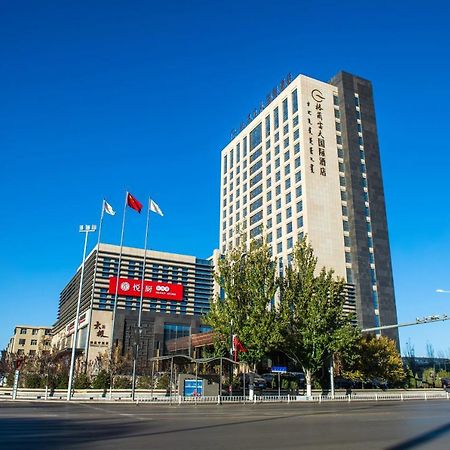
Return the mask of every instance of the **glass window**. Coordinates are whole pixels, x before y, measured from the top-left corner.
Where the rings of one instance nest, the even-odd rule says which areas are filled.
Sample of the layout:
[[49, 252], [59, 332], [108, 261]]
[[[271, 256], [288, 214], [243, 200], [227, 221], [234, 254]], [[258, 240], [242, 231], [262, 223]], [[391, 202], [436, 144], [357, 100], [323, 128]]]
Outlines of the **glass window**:
[[293, 247], [293, 238], [291, 237], [290, 236], [287, 240], [287, 248], [290, 249]]
[[338, 157], [343, 158], [344, 158], [344, 152], [342, 148], [338, 148]]
[[289, 129], [289, 125], [287, 123], [283, 128], [283, 133], [284, 135], [288, 133]]
[[287, 120], [288, 118], [288, 101], [287, 99], [288, 98], [284, 99], [282, 103], [283, 115], [283, 122]]
[[299, 138], [299, 129], [297, 129], [294, 131], [293, 138], [294, 136], [294, 140], [298, 140]]
[[343, 221], [343, 230], [345, 231], [349, 231], [349, 222], [347, 221]]
[[272, 213], [272, 205], [269, 204], [267, 207], [267, 215], [273, 214]]
[[274, 129], [277, 129], [279, 126], [279, 111], [277, 106], [274, 110], [273, 114], [274, 116]]
[[336, 139], [338, 145], [342, 145], [342, 138], [339, 134], [338, 136], [337, 134]]
[[301, 199], [299, 202], [298, 201], [296, 206], [297, 212], [301, 212], [303, 209], [303, 204]]
[[340, 191], [341, 196], [341, 200], [344, 201], [348, 200], [347, 199], [347, 192], [345, 191]]
[[297, 142], [294, 146], [294, 153], [296, 154], [300, 152], [300, 144], [298, 143]]
[[296, 189], [296, 196], [297, 198], [302, 196], [302, 186], [298, 186]]
[[286, 165], [284, 169], [285, 175], [286, 176], [290, 174], [290, 165]]
[[372, 238], [368, 236], [368, 246], [372, 248], [373, 248], [373, 240]]
[[286, 227], [286, 231], [287, 233], [291, 233], [293, 229], [292, 224], [292, 222], [288, 222], [290, 223], [287, 223]]
[[275, 175], [275, 182], [276, 182], [280, 181], [281, 177], [280, 173], [278, 170]]
[[290, 153], [289, 150], [287, 150], [284, 155], [284, 160], [285, 162], [289, 160]]
[[269, 149], [271, 144], [270, 140], [269, 138], [266, 142], [266, 150]]
[[233, 168], [233, 159], [234, 151], [232, 148], [230, 151], [230, 169]]
[[267, 242], [270, 243], [272, 242], [272, 232], [271, 232], [267, 234]]
[[267, 221], [266, 225], [269, 230], [272, 226], [272, 218], [269, 218]]
[[262, 160], [260, 160], [252, 166], [250, 168], [250, 172], [251, 176], [253, 174], [262, 167]]
[[338, 106], [339, 104], [339, 100], [338, 96], [334, 95], [333, 96], [333, 101], [335, 106]]
[[253, 202], [250, 206], [250, 211], [252, 212], [261, 207], [263, 202], [263, 198], [261, 196], [259, 199]]
[[245, 158], [247, 156], [247, 152], [248, 148], [247, 147], [247, 137], [244, 137], [243, 142], [243, 157]]
[[286, 204], [290, 203], [291, 201], [291, 193], [287, 193], [285, 197]]
[[280, 158], [276, 158], [275, 163], [275, 168], [279, 168], [280, 166]]
[[345, 262], [350, 263], [351, 263], [352, 258], [351, 257], [351, 253], [347, 252], [345, 252]]
[[252, 150], [259, 145], [262, 141], [262, 125], [260, 122], [250, 133], [250, 150]]
[[276, 220], [277, 224], [280, 224], [282, 220], [282, 216], [281, 213], [278, 213], [276, 217]]
[[297, 157], [295, 160], [295, 168], [299, 168], [301, 164], [301, 160], [300, 157]]
[[269, 201], [272, 199], [272, 192], [270, 191], [268, 192], [267, 192], [266, 196], [266, 200]]
[[265, 129], [266, 137], [270, 135], [270, 115], [268, 116], [266, 116], [265, 121]]
[[299, 216], [297, 219], [297, 227], [299, 228], [303, 227], [303, 216]]
[[280, 195], [281, 193], [281, 187], [282, 186], [278, 185], [276, 187], [275, 193], [276, 191], [276, 196]]
[[266, 168], [266, 175], [270, 175], [271, 171], [271, 167], [269, 164]]
[[339, 166], [339, 172], [345, 173], [344, 164], [339, 162], [338, 168]]
[[277, 210], [281, 209], [281, 199], [277, 199], [276, 202], [276, 208]]
[[292, 217], [292, 208], [290, 207], [289, 206], [286, 210], [286, 218], [288, 219]]
[[301, 171], [299, 171], [295, 173], [295, 182], [297, 182], [301, 181]]
[[261, 156], [262, 152], [262, 147], [259, 147], [259, 148], [252, 153], [251, 152], [250, 161], [251, 163], [255, 161], [255, 160]]
[[340, 122], [336, 122], [336, 131], [341, 131], [341, 126]]
[[20, 330], [20, 334], [26, 334], [27, 332], [27, 328], [21, 328]]
[[287, 178], [285, 181], [285, 189], [289, 189], [291, 186], [291, 182], [290, 178]]
[[250, 225], [252, 225], [258, 222], [263, 219], [263, 215], [262, 211], [259, 211], [259, 212], [250, 217]]
[[346, 274], [347, 282], [349, 283], [353, 283], [353, 276], [351, 268], [346, 268]]
[[345, 178], [346, 177], [340, 176], [340, 186], [344, 186], [346, 185]]
[[31, 341], [31, 345], [37, 345], [37, 340], [36, 339], [32, 339]]
[[277, 146], [275, 146], [275, 156], [277, 156], [280, 152], [280, 148], [277, 144]]
[[286, 138], [284, 141], [284, 148], [287, 148], [289, 145], [289, 138]]
[[298, 98], [297, 91], [296, 89], [292, 92], [291, 97], [292, 95], [292, 112], [295, 113], [298, 111]]
[[236, 162], [238, 163], [240, 160], [240, 144], [238, 143], [236, 147]]
[[[227, 155], [224, 155], [223, 162], [223, 173], [225, 174], [227, 171]], [[225, 183], [227, 182], [224, 179]]]
[[282, 229], [281, 227], [277, 229], [277, 239], [281, 238], [282, 236]]
[[25, 345], [26, 339], [19, 339], [19, 345]]
[[335, 112], [335, 116], [336, 118], [340, 118], [340, 113], [338, 109], [335, 109], [334, 112]]
[[275, 132], [274, 141], [277, 142], [279, 141], [279, 132], [277, 132], [276, 134]]
[[278, 253], [282, 253], [282, 247], [283, 249], [282, 245], [282, 242], [279, 242], [277, 245], [277, 251]]
[[347, 247], [351, 247], [351, 241], [349, 236], [344, 236], [344, 245]]
[[347, 206], [342, 206], [342, 212], [343, 216], [348, 216], [348, 210]]
[[355, 98], [355, 106], [359, 107], [359, 99], [356, 95]]
[[293, 118], [293, 125], [294, 127], [298, 125], [299, 123], [299, 118], [300, 117], [296, 116]]

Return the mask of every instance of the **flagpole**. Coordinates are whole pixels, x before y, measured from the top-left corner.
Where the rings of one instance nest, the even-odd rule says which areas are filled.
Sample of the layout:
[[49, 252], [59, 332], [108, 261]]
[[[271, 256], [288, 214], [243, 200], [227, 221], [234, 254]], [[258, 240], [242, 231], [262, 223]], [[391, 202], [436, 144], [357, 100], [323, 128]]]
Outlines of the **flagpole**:
[[138, 338], [136, 344], [136, 349], [133, 356], [132, 388], [132, 400], [135, 401], [136, 377], [136, 368], [139, 349], [140, 340], [141, 336], [141, 332], [142, 312], [143, 308], [144, 286], [146, 266], [147, 253], [148, 233], [149, 229], [150, 209], [150, 199], [149, 199], [147, 211], [146, 228], [144, 244], [144, 253], [143, 266], [141, 278], [140, 293], [140, 298], [138, 320]]
[[97, 248], [95, 261], [94, 268], [94, 272], [92, 286], [92, 291], [89, 312], [90, 312], [86, 343], [85, 348], [85, 360], [86, 368], [87, 370], [88, 356], [91, 330], [92, 322], [92, 315], [94, 296], [96, 277], [97, 273], [99, 250], [99, 246], [101, 241], [101, 237], [102, 227], [104, 216], [105, 200], [103, 199], [98, 231]]
[[122, 258], [123, 246], [124, 232], [126, 216], [127, 207], [128, 191], [126, 191], [124, 206], [123, 212], [122, 229], [121, 231], [120, 248], [118, 266], [116, 282], [115, 294], [114, 299], [114, 305], [112, 322], [111, 335], [111, 355], [112, 357], [113, 346], [114, 340], [113, 340], [117, 306], [118, 294], [120, 274]]

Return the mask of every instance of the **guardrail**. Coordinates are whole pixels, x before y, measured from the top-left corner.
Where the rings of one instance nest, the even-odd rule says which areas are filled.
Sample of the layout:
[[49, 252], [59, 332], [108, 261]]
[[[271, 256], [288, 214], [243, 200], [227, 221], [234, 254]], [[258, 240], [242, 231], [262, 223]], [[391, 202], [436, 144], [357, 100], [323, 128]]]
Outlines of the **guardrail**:
[[[163, 390], [136, 391], [135, 403], [170, 404], [226, 404], [249, 403], [283, 403], [306, 402], [320, 403], [331, 402], [386, 401], [428, 400], [443, 399], [450, 400], [450, 391], [431, 391], [375, 391], [369, 392], [357, 391], [350, 394], [338, 393], [334, 396], [315, 393], [309, 397], [305, 395], [255, 395], [251, 398], [247, 396], [197, 396], [187, 397], [179, 395], [170, 396]], [[101, 401], [128, 402], [132, 401], [130, 390], [115, 390], [111, 391], [95, 390], [76, 390], [72, 397], [72, 401]], [[53, 391], [52, 394], [41, 389], [32, 389], [20, 388], [17, 393], [16, 400], [46, 400], [51, 401], [66, 400], [67, 390], [61, 389]], [[12, 400], [12, 389], [0, 388], [0, 400]]]

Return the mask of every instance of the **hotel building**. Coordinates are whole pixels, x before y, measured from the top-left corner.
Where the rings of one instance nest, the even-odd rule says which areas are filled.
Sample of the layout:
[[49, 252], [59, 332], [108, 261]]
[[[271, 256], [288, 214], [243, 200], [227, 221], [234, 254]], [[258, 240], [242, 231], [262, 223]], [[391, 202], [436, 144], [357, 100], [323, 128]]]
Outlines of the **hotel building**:
[[[250, 239], [265, 235], [281, 266], [290, 262], [293, 247], [298, 237], [307, 236], [314, 249], [320, 267], [333, 268], [336, 274], [346, 280], [349, 294], [347, 310], [355, 311], [359, 327], [366, 328], [397, 323], [389, 243], [372, 87], [369, 81], [341, 71], [327, 83], [303, 75], [285, 80], [267, 96], [265, 101], [233, 135], [221, 154], [220, 249], [222, 253], [236, 245], [241, 231]], [[390, 330], [385, 333], [398, 340], [397, 330]]]
[[[213, 259], [202, 259], [190, 256], [148, 250], [146, 260], [141, 329], [139, 340], [139, 364], [144, 365], [152, 356], [160, 356], [166, 353], [166, 342], [173, 339], [211, 330], [201, 324], [201, 316], [209, 311], [209, 301], [213, 294]], [[109, 350], [112, 341], [126, 350], [134, 349], [138, 337], [138, 318], [144, 254], [144, 249], [125, 247], [123, 249], [118, 290], [117, 305], [114, 319], [114, 304], [120, 247], [101, 243], [98, 250], [96, 246], [86, 259], [81, 301], [78, 336], [76, 346], [78, 352], [83, 352], [87, 361], [94, 361], [99, 355]], [[53, 345], [62, 352], [72, 349], [75, 318], [81, 272], [81, 267], [61, 293], [57, 320], [53, 328]]]

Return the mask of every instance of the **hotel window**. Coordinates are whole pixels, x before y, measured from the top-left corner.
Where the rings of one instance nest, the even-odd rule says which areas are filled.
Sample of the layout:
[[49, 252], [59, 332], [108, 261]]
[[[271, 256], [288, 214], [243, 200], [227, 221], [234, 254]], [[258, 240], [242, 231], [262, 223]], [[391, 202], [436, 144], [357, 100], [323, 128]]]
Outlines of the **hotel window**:
[[271, 154], [272, 153], [268, 152], [266, 154], [266, 162], [269, 162], [271, 158]]
[[275, 182], [276, 182], [280, 181], [281, 177], [280, 173], [278, 170], [275, 175]]
[[289, 178], [285, 180], [285, 188], [286, 190], [290, 188], [291, 186], [291, 182], [290, 178]]
[[339, 105], [339, 100], [338, 96], [334, 95], [333, 98], [334, 105], [337, 106]]
[[24, 339], [19, 339], [19, 345], [25, 345], [26, 340]]
[[245, 158], [247, 155], [247, 137], [244, 137], [243, 142], [243, 157]]
[[284, 155], [284, 160], [285, 162], [289, 160], [290, 154], [289, 150], [287, 150]]
[[338, 122], [336, 122], [336, 131], [340, 131], [339, 132], [341, 131], [341, 124]]
[[287, 120], [288, 118], [288, 102], [287, 98], [285, 99], [284, 99], [282, 103], [283, 113], [283, 122]]
[[230, 151], [230, 169], [233, 168], [233, 159], [234, 151], [232, 148]]
[[279, 132], [275, 133], [274, 140], [276, 142], [280, 141], [279, 140], [279, 133], [277, 133]]
[[291, 201], [291, 193], [287, 193], [285, 197], [286, 204], [290, 203]]
[[353, 277], [352, 270], [350, 268], [346, 268], [346, 274], [347, 282], [349, 283], [353, 283]]
[[273, 214], [272, 213], [272, 205], [268, 205], [267, 208], [267, 215]]
[[272, 199], [272, 192], [270, 191], [268, 192], [267, 192], [266, 196], [266, 200], [269, 201]]
[[281, 242], [277, 244], [277, 251], [278, 253], [282, 253], [282, 242]]
[[27, 332], [27, 328], [21, 328], [20, 330], [20, 334], [26, 334]]
[[262, 147], [259, 147], [258, 149], [253, 152], [250, 156], [250, 161], [251, 163], [255, 161], [257, 159], [262, 155]]
[[270, 175], [271, 171], [271, 167], [269, 164], [266, 168], [266, 175]]
[[276, 208], [277, 210], [281, 209], [281, 199], [277, 199], [276, 202]]
[[289, 145], [289, 138], [286, 138], [284, 141], [284, 148], [287, 148]]
[[298, 186], [296, 189], [296, 196], [297, 198], [302, 196], [302, 186]]
[[252, 225], [262, 220], [263, 215], [262, 211], [259, 211], [259, 212], [250, 217], [250, 225]]
[[266, 225], [269, 230], [272, 226], [272, 218], [269, 218], [267, 221]]
[[281, 194], [281, 186], [279, 185], [276, 186], [275, 195], [277, 196]]
[[288, 222], [290, 223], [287, 223], [286, 227], [286, 231], [287, 233], [291, 233], [293, 229], [292, 224], [292, 222]]
[[267, 242], [270, 243], [272, 242], [272, 234], [271, 232], [267, 234]]
[[285, 175], [286, 176], [290, 174], [290, 165], [286, 165], [284, 169]]
[[296, 206], [297, 212], [301, 212], [303, 209], [303, 204], [301, 200], [299, 202], [298, 201]]
[[282, 216], [281, 213], [278, 213], [276, 217], [276, 220], [277, 224], [280, 224], [282, 220]]
[[299, 168], [301, 164], [301, 160], [300, 157], [297, 157], [295, 160], [295, 168]]
[[297, 116], [296, 115], [293, 119], [293, 127], [297, 126], [299, 123], [299, 117]]
[[289, 129], [289, 125], [287, 123], [283, 128], [283, 133], [284, 135], [288, 133]]
[[277, 229], [277, 239], [281, 238], [282, 236], [282, 229], [281, 227]]
[[294, 132], [293, 137], [294, 137], [294, 141], [299, 139], [299, 131], [297, 128]]
[[346, 201], [347, 199], [347, 192], [345, 191], [340, 191], [341, 195], [341, 199], [342, 201]]
[[[224, 155], [223, 164], [223, 173], [225, 174], [227, 171], [227, 155]], [[226, 179], [224, 180], [225, 182], [226, 184]]]
[[240, 144], [238, 143], [236, 147], [236, 162], [239, 163], [240, 159]]
[[286, 218], [288, 219], [292, 217], [292, 208], [290, 207], [286, 209]]
[[301, 181], [301, 171], [299, 171], [295, 173], [295, 182], [297, 182]]
[[266, 150], [270, 148], [270, 143], [271, 145], [270, 140], [269, 138], [266, 142]]
[[280, 148], [277, 144], [277, 146], [275, 146], [275, 156], [277, 156], [280, 152]]
[[280, 158], [277, 158], [275, 161], [275, 168], [279, 168], [280, 166]]
[[250, 133], [250, 150], [252, 150], [258, 146], [262, 141], [262, 125], [260, 122]]
[[351, 263], [351, 254], [349, 252], [345, 252], [345, 262], [350, 263]]
[[296, 154], [300, 152], [300, 144], [298, 143], [297, 142], [294, 146], [294, 153]]
[[270, 188], [272, 183], [271, 182], [271, 178], [268, 178], [266, 182], [266, 188], [268, 189]]
[[349, 236], [344, 236], [344, 245], [347, 247], [351, 247], [351, 241]]
[[299, 228], [303, 227], [303, 216], [299, 216], [297, 219], [297, 227]]
[[292, 112], [295, 113], [298, 111], [298, 99], [297, 90], [295, 89], [292, 93]]
[[31, 341], [31, 345], [37, 345], [37, 340], [36, 339], [32, 339]]
[[335, 109], [334, 114], [335, 112], [335, 118], [340, 118], [340, 113], [338, 109]]
[[293, 238], [291, 237], [290, 236], [287, 240], [287, 248], [290, 249], [293, 247]]
[[266, 137], [269, 136], [270, 136], [270, 116], [266, 116], [265, 121], [265, 131]]
[[343, 221], [343, 230], [345, 231], [349, 231], [349, 222], [347, 221]]
[[256, 210], [257, 209], [262, 206], [263, 200], [261, 196], [259, 199], [254, 202], [250, 205], [250, 212], [252, 212]]
[[277, 106], [274, 110], [273, 114], [274, 116], [274, 129], [277, 129], [279, 126], [279, 111]]

